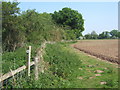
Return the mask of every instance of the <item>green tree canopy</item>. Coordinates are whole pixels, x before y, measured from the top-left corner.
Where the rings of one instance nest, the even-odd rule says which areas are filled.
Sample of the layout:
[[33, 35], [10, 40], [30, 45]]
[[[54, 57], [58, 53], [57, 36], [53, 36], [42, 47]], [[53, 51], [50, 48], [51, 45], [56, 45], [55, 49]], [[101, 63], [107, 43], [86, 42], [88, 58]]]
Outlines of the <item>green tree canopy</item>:
[[120, 40], [120, 30], [118, 30], [118, 37]]
[[10, 50], [14, 50], [18, 47], [22, 46], [22, 42], [23, 44], [25, 37], [24, 39], [24, 35], [21, 31], [25, 28], [21, 25], [20, 21], [21, 23], [21, 19], [20, 16], [18, 16], [20, 8], [17, 7], [19, 3], [17, 2], [2, 2], [2, 21], [3, 19], [2, 26], [2, 38], [3, 44], [2, 42], [3, 46], [3, 51], [4, 49], [10, 51]]
[[85, 35], [84, 35], [86, 39], [91, 39], [91, 34], [89, 33]]
[[85, 38], [88, 39], [97, 39], [98, 38], [98, 34], [94, 31], [92, 31], [91, 34], [89, 33], [85, 35]]
[[54, 40], [58, 40], [62, 39], [62, 35], [64, 35], [60, 33], [63, 33], [62, 30], [63, 32], [62, 28], [59, 27], [54, 23], [50, 14], [45, 12], [43, 13], [39, 13], [35, 11], [35, 9], [31, 10], [29, 10], [22, 12], [21, 16], [23, 20], [21, 21], [24, 23], [22, 23], [25, 28], [25, 32], [27, 39], [28, 43], [29, 42], [35, 43], [33, 44], [39, 43], [45, 40], [49, 40], [50, 41]]
[[101, 35], [100, 33], [98, 38], [101, 39], [110, 39], [110, 33], [107, 31], [102, 32]]
[[118, 30], [113, 30], [109, 33], [111, 34], [111, 38], [115, 37], [116, 39], [118, 36]]
[[97, 39], [98, 38], [98, 34], [94, 31], [92, 31], [91, 34], [91, 39]]
[[69, 30], [75, 30], [74, 33], [76, 35], [76, 39], [77, 38], [82, 35], [81, 32], [84, 31], [84, 21], [81, 14], [77, 11], [76, 10], [72, 10], [71, 8], [64, 7], [66, 8], [62, 8], [64, 9], [58, 11], [58, 12], [55, 11], [52, 15], [53, 18], [55, 22], [64, 26], [65, 28], [67, 26]]

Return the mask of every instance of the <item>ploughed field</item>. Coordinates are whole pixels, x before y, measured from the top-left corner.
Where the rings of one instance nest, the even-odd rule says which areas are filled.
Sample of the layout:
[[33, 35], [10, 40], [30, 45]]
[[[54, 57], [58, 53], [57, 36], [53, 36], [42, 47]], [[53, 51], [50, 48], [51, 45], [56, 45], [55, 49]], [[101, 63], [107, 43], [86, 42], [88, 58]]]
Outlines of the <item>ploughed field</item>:
[[98, 58], [112, 62], [116, 63], [120, 63], [118, 61], [118, 40], [82, 40], [78, 41], [78, 43], [74, 44], [73, 47], [80, 50], [81, 51], [82, 51], [89, 54], [97, 57]]

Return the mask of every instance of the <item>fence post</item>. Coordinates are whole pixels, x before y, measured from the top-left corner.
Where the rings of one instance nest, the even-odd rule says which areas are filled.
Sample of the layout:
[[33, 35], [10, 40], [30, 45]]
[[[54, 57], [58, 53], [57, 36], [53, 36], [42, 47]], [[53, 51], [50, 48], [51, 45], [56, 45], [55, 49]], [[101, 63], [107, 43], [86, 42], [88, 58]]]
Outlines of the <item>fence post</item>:
[[13, 77], [13, 83], [14, 85], [16, 81], [12, 70], [10, 68], [10, 71]]
[[27, 51], [28, 56], [27, 65], [27, 73], [29, 77], [30, 75], [30, 65], [31, 53], [31, 47], [30, 45]]
[[[0, 89], [4, 88], [3, 87], [3, 81], [1, 81], [0, 84]], [[2, 73], [0, 73], [0, 78], [2, 75]]]
[[38, 59], [39, 58], [35, 57], [35, 80], [38, 80]]

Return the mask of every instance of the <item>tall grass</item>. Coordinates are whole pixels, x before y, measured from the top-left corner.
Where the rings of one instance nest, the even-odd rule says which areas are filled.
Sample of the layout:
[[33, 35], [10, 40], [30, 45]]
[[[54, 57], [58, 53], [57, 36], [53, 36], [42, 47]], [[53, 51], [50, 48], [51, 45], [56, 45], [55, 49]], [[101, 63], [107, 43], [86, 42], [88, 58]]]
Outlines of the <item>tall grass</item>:
[[9, 69], [14, 70], [20, 67], [21, 66], [28, 64], [27, 63], [27, 57], [26, 50], [27, 50], [29, 45], [33, 47], [32, 48], [31, 58], [33, 61], [34, 56], [35, 58], [37, 48], [41, 47], [40, 46], [40, 44], [35, 44], [35, 45], [31, 43], [27, 43], [24, 47], [20, 48], [19, 48], [13, 52], [4, 52], [2, 55], [2, 73], [4, 74], [10, 71], [11, 70]]
[[[21, 79], [17, 81], [15, 85], [12, 85], [12, 87], [16, 88], [20, 87], [35, 88], [35, 87], [40, 88], [61, 88], [72, 87], [70, 86], [75, 85], [71, 82], [75, 77], [76, 79], [76, 74], [75, 76], [76, 71], [81, 64], [81, 62], [78, 57], [75, 53], [69, 52], [69, 50], [67, 50], [62, 44], [58, 44], [50, 45], [52, 44], [47, 44], [47, 46], [45, 50], [46, 53], [44, 55], [44, 60], [47, 64], [47, 66], [45, 66], [46, 69], [44, 73], [39, 72], [39, 80], [37, 81], [34, 80], [34, 72], [33, 74], [34, 70], [31, 74], [31, 77], [27, 77], [27, 76], [23, 78], [19, 78]], [[19, 86], [20, 81], [21, 83]]]
[[[85, 54], [81, 53], [78, 53], [68, 46], [71, 44], [75, 42], [64, 43], [48, 44], [47, 45], [45, 49], [45, 53], [43, 57], [45, 62], [45, 64], [44, 73], [40, 72], [39, 73], [39, 77], [37, 81], [35, 80], [34, 79], [34, 69], [32, 69], [31, 75], [30, 77], [26, 76], [23, 77], [15, 81], [17, 82], [14, 84], [11, 83], [11, 87], [14, 88], [117, 88], [118, 86], [118, 72], [116, 66], [99, 60], [95, 58], [90, 57]], [[101, 76], [96, 76], [94, 75], [99, 73], [94, 72], [97, 70], [101, 70], [104, 72], [99, 74], [101, 74]], [[101, 85], [100, 82], [106, 82], [106, 84]], [[92, 79], [89, 78], [93, 77], [92, 78]], [[88, 67], [91, 66], [93, 67]]]

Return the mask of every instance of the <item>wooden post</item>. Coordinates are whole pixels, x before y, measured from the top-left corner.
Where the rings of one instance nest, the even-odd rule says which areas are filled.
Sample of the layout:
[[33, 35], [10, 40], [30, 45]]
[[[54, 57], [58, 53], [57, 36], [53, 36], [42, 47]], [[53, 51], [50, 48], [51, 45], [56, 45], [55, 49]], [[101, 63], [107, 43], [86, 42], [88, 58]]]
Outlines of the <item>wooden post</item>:
[[[0, 89], [4, 88], [3, 87], [3, 81], [0, 81]], [[0, 77], [2, 77], [2, 73], [0, 71]]]
[[38, 59], [39, 58], [35, 57], [35, 80], [38, 80]]
[[12, 70], [10, 69], [11, 74], [13, 78], [13, 85], [14, 83], [14, 86], [16, 81]]
[[31, 53], [31, 47], [30, 45], [28, 51], [27, 49], [28, 57], [27, 66], [28, 72], [27, 73], [29, 77], [30, 75], [30, 65]]

